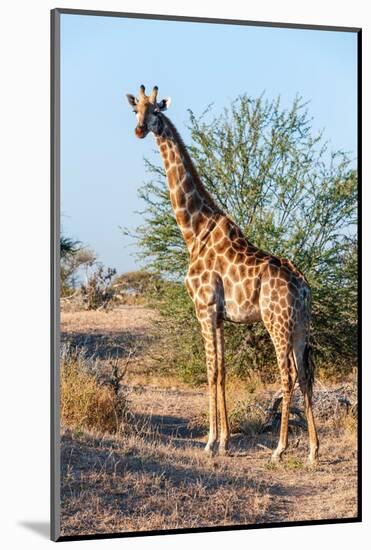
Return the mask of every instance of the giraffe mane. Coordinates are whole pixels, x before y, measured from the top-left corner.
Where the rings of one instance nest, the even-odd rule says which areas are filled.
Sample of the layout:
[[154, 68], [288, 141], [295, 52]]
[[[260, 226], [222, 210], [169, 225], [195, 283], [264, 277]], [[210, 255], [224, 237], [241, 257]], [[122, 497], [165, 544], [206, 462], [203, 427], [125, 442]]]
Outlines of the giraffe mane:
[[213, 206], [214, 209], [217, 209], [220, 214], [224, 214], [220, 207], [216, 204], [213, 198], [208, 191], [201, 180], [199, 176], [193, 161], [183, 140], [181, 136], [173, 122], [162, 112], [160, 115], [165, 123], [170, 129], [175, 138], [181, 154], [183, 157], [183, 161], [188, 171], [197, 185], [198, 190], [200, 191], [204, 199], [206, 199], [207, 203]]

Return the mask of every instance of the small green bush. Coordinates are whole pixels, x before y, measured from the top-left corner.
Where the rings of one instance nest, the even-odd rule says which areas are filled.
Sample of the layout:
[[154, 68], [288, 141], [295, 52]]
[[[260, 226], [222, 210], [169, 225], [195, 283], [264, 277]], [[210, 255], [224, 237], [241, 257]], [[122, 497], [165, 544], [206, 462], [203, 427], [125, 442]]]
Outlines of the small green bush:
[[[313, 293], [312, 339], [316, 352], [315, 362], [326, 374], [348, 374], [357, 364], [357, 206], [358, 176], [353, 155], [340, 150], [332, 152], [322, 133], [315, 130], [305, 102], [298, 96], [286, 109], [280, 97], [271, 101], [262, 96], [254, 98], [242, 93], [218, 115], [208, 109], [199, 116], [189, 111], [190, 153], [203, 183], [219, 207], [233, 218], [252, 243], [274, 254], [291, 259], [307, 277]], [[189, 256], [171, 206], [165, 172], [162, 165], [146, 160], [149, 178], [138, 191], [144, 205], [142, 223], [135, 231], [140, 257], [147, 267], [168, 281], [182, 280], [188, 270]], [[205, 371], [201, 341], [191, 303], [182, 284], [166, 282], [161, 294], [161, 308], [167, 315], [167, 338], [171, 341], [174, 366], [184, 379], [195, 382], [204, 378], [200, 371]], [[261, 324], [250, 327], [227, 324], [225, 328], [228, 369], [245, 378], [253, 370], [268, 378], [277, 376], [276, 361], [269, 336]]]

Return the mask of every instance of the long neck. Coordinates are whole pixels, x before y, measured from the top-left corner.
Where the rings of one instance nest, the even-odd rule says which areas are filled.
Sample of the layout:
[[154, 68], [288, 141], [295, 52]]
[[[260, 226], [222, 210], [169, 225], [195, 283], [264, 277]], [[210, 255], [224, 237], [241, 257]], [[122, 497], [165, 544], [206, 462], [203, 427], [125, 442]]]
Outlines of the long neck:
[[192, 250], [197, 240], [204, 239], [223, 213], [213, 200], [203, 185], [198, 175], [184, 143], [175, 127], [165, 115], [161, 114], [161, 120], [163, 124], [162, 131], [155, 137], [162, 157], [167, 178], [171, 201], [177, 223], [189, 250]]

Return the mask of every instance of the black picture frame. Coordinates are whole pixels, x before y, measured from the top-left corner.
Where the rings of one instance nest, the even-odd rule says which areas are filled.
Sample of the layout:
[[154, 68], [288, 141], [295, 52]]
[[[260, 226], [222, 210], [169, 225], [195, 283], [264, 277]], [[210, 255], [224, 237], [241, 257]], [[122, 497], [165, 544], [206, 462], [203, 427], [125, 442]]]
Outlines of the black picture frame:
[[[153, 14], [129, 13], [121, 12], [56, 8], [51, 11], [51, 131], [50, 135], [51, 147], [51, 281], [51, 446], [51, 540], [56, 541], [65, 541], [147, 536], [155, 535], [244, 530], [309, 525], [319, 525], [362, 522], [362, 371], [361, 367], [362, 325], [362, 307], [361, 303], [362, 287], [361, 260], [362, 234], [362, 28], [308, 24], [297, 24], [278, 22], [256, 21]], [[59, 406], [60, 396], [59, 383], [60, 315], [60, 253], [59, 249], [60, 229], [60, 109], [61, 105], [60, 90], [60, 21], [63, 14], [155, 20], [252, 26], [331, 31], [355, 33], [357, 37], [357, 122], [358, 188], [358, 314], [359, 323], [358, 334], [358, 406], [359, 414], [357, 430], [358, 444], [358, 515], [353, 518], [341, 518], [246, 525], [240, 525], [160, 530], [68, 536], [60, 536], [60, 415]]]

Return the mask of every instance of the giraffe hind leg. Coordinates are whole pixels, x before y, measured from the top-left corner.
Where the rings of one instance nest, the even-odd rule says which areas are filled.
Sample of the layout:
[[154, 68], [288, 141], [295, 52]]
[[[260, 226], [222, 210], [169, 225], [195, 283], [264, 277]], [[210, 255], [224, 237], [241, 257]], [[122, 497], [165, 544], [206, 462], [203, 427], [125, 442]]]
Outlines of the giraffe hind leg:
[[312, 406], [312, 396], [313, 374], [314, 367], [312, 362], [310, 348], [308, 344], [304, 342], [294, 346], [294, 353], [298, 371], [299, 385], [303, 395], [305, 412], [308, 426], [309, 444], [309, 449], [308, 464], [315, 464], [318, 460], [319, 443]]
[[282, 456], [288, 445], [288, 430], [289, 418], [290, 404], [294, 387], [295, 385], [297, 374], [296, 367], [292, 351], [288, 348], [278, 356], [278, 361], [281, 373], [282, 389], [283, 393], [282, 400], [282, 405], [280, 431], [279, 440], [277, 447], [272, 454], [271, 461], [275, 463], [280, 461]]

